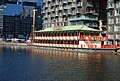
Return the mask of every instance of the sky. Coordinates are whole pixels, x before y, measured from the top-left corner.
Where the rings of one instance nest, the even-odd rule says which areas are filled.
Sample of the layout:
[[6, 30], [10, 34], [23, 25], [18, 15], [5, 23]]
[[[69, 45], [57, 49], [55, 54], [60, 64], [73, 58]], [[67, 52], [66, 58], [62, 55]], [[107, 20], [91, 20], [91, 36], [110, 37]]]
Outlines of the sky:
[[27, 1], [32, 2], [36, 2], [38, 0], [17, 0], [20, 2], [25, 1], [29, 2]]
[[[7, 4], [5, 9], [4, 10], [4, 15], [9, 15], [14, 16], [16, 13], [16, 15], [20, 15], [22, 11], [22, 6], [21, 5], [11, 4]], [[37, 1], [37, 5], [39, 6], [42, 5], [42, 0], [19, 0], [17, 0], [21, 2], [22, 1], [27, 1], [28, 3], [28, 1], [32, 2], [36, 2]], [[13, 10], [13, 8], [14, 8], [14, 9]]]
[[[9, 15], [14, 16], [16, 13], [16, 15], [20, 15], [22, 11], [22, 6], [20, 5], [11, 4], [7, 4], [5, 9], [4, 10], [4, 15]], [[14, 8], [14, 9], [13, 10], [13, 8]]]
[[27, 1], [32, 2], [37, 2], [37, 5], [42, 5], [42, 1], [44, 0], [17, 0], [20, 2], [25, 1], [29, 2]]
[[42, 5], [42, 1], [44, 0], [37, 0], [37, 5]]

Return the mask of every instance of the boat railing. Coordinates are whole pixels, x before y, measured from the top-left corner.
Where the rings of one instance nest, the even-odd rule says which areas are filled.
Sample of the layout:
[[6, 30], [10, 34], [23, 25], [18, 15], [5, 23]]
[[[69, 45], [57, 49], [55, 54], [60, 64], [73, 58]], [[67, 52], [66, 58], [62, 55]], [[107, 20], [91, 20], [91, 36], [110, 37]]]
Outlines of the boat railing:
[[118, 46], [116, 45], [102, 45], [101, 48], [118, 48]]

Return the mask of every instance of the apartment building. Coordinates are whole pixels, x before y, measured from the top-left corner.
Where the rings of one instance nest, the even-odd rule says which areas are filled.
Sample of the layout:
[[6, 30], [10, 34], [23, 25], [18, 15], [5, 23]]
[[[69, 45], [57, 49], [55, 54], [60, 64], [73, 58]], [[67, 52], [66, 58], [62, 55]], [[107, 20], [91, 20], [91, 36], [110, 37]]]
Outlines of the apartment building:
[[100, 1], [102, 0], [43, 0], [43, 12], [42, 12], [44, 16], [43, 19], [44, 20], [43, 23], [44, 28], [52, 27], [61, 26], [59, 27], [64, 26], [75, 25], [79, 25], [83, 24], [88, 26], [92, 28], [99, 29], [98, 26], [99, 28], [99, 22], [98, 24], [99, 16], [100, 11], [99, 13], [100, 6], [99, 6], [102, 1], [105, 2], [103, 1], [107, 1], [105, 0]]
[[107, 21], [108, 26], [107, 24], [108, 29], [107, 27], [108, 30], [107, 33], [109, 41], [108, 42], [109, 45], [118, 45], [119, 47], [120, 43], [120, 0], [108, 0], [107, 3], [107, 10], [108, 10], [107, 14], [107, 18], [108, 22]]

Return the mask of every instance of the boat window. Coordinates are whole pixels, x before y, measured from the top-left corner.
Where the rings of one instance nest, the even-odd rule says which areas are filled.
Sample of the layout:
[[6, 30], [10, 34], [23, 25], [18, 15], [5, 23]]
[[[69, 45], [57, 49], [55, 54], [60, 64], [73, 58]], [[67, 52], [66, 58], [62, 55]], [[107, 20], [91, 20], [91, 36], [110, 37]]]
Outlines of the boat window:
[[57, 31], [56, 36], [59, 36], [58, 32]]
[[78, 44], [78, 41], [76, 39], [75, 44]]
[[84, 33], [86, 34], [84, 35], [89, 36], [89, 33], [87, 32]]
[[63, 34], [61, 31], [60, 33], [61, 37]]
[[67, 34], [68, 33], [64, 32], [64, 36], [67, 36]]
[[74, 36], [77, 36], [77, 32], [74, 32]]

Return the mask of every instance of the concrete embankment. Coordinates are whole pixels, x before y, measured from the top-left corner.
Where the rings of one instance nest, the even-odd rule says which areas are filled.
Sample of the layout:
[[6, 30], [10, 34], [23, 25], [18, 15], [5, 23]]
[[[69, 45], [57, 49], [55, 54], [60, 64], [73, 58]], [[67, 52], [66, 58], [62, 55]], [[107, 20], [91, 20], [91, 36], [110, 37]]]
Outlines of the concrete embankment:
[[17, 43], [7, 42], [0, 40], [0, 45], [4, 45], [15, 46], [27, 46], [27, 44], [25, 43]]
[[120, 48], [118, 48], [115, 53], [119, 55], [120, 55]]

